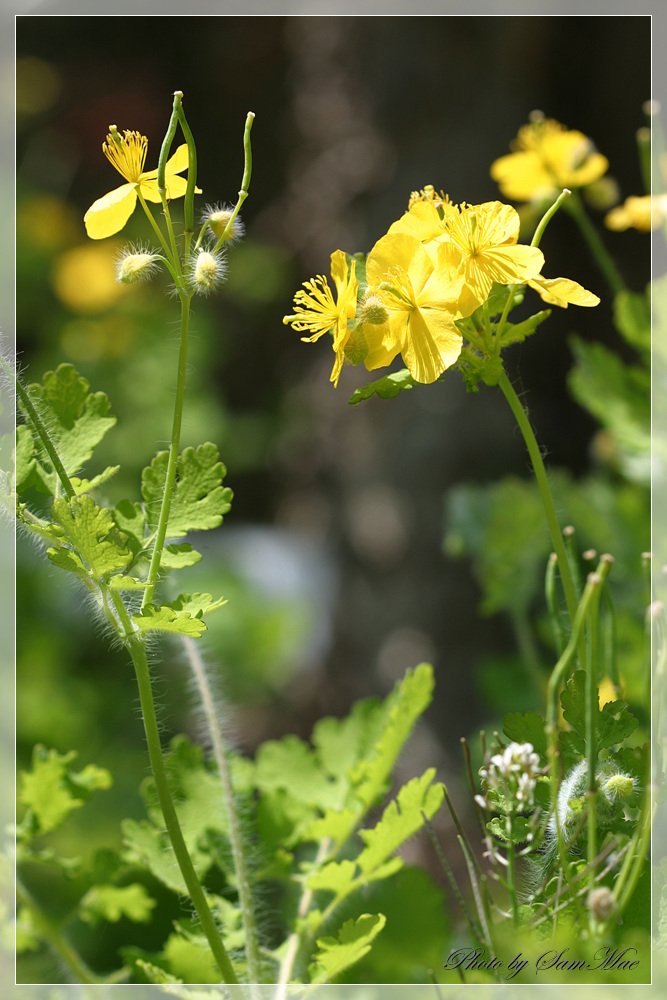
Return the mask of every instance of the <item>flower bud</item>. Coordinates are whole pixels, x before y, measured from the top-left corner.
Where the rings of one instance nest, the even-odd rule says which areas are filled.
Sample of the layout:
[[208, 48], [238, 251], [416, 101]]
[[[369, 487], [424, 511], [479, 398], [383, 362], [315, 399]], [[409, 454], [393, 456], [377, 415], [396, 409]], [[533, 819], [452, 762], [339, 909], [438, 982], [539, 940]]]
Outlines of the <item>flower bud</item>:
[[592, 890], [588, 896], [588, 906], [594, 918], [600, 922], [604, 922], [610, 919], [616, 911], [617, 907], [617, 903], [612, 891], [608, 887], [601, 886]]
[[[231, 207], [207, 206], [206, 213], [204, 221], [207, 222], [217, 239], [220, 239], [227, 228], [233, 215], [233, 210]], [[244, 234], [244, 228], [241, 219], [237, 216], [232, 223], [225, 237], [225, 243], [230, 242], [237, 242]]]
[[191, 267], [191, 278], [198, 292], [206, 295], [219, 285], [224, 276], [224, 264], [220, 255], [206, 250], [200, 250]]
[[117, 265], [117, 281], [126, 284], [131, 284], [150, 279], [156, 271], [157, 256], [145, 251], [136, 252], [132, 251], [123, 254]]
[[608, 800], [615, 801], [628, 798], [632, 793], [634, 789], [634, 779], [628, 775], [621, 772], [612, 775], [602, 782], [601, 787], [601, 791]]
[[370, 293], [366, 298], [361, 307], [359, 314], [360, 321], [373, 325], [381, 325], [387, 321], [388, 317], [388, 313], [379, 297]]

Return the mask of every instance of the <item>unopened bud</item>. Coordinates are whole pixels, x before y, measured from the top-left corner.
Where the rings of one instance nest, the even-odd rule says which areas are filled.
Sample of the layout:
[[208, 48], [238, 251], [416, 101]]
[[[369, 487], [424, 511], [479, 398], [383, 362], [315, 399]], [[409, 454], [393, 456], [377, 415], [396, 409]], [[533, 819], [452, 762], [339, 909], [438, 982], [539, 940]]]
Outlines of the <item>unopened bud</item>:
[[602, 785], [601, 790], [606, 798], [611, 801], [616, 801], [627, 798], [632, 794], [634, 787], [634, 779], [629, 775], [622, 773], [612, 774]]
[[192, 281], [197, 286], [197, 290], [203, 294], [207, 294], [215, 288], [221, 281], [224, 275], [224, 265], [220, 256], [205, 250], [200, 250], [195, 260], [192, 270]]
[[133, 284], [142, 281], [149, 280], [155, 272], [157, 259], [156, 255], [146, 252], [130, 252], [123, 255], [120, 260], [117, 267], [117, 278], [119, 282], [126, 284]]
[[225, 242], [232, 241], [237, 241], [244, 235], [244, 228], [240, 218], [237, 216], [229, 226], [233, 215], [233, 208], [220, 208], [218, 207], [212, 208], [208, 206], [206, 220], [217, 239], [221, 238], [228, 226], [229, 228], [225, 236]]
[[617, 908], [617, 903], [613, 893], [609, 888], [601, 886], [592, 890], [588, 896], [588, 906], [591, 913], [595, 919], [601, 922], [605, 922], [613, 916]]
[[373, 325], [380, 325], [386, 322], [388, 318], [388, 313], [378, 296], [371, 294], [366, 297], [361, 307], [359, 315], [361, 321]]

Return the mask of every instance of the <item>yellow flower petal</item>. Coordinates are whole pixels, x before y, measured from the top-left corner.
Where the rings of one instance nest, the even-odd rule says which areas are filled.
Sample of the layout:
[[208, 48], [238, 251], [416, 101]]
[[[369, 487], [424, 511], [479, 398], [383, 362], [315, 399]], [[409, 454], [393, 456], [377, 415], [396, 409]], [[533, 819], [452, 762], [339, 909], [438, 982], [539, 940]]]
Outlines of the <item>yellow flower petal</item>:
[[[187, 188], [187, 180], [179, 176], [173, 175], [171, 176], [165, 176], [165, 180], [167, 199], [170, 200], [184, 195]], [[148, 201], [158, 204], [161, 200], [156, 179], [143, 180], [143, 177], [139, 186], [143, 197]], [[196, 188], [196, 193], [201, 193], [200, 189]]]
[[[174, 154], [170, 157], [165, 165], [165, 175], [174, 174], [179, 174], [189, 166], [189, 157], [187, 144], [182, 144], [177, 149]], [[157, 167], [155, 169], [142, 173], [141, 178], [143, 180], [157, 179]]]
[[584, 288], [573, 280], [564, 278], [544, 279], [540, 277], [528, 282], [529, 286], [538, 292], [542, 299], [549, 304], [565, 308], [570, 304], [586, 307], [596, 306], [600, 301], [599, 297]]
[[84, 221], [88, 235], [91, 239], [101, 239], [115, 234], [123, 228], [135, 208], [137, 197], [134, 184], [124, 184], [95, 201], [84, 216]]

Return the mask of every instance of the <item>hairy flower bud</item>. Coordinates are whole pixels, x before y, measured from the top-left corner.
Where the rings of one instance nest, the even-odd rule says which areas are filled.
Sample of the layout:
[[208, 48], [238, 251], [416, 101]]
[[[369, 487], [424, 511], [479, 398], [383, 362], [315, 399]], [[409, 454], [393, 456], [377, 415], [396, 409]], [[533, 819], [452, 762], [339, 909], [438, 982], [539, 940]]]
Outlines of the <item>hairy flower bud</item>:
[[361, 306], [359, 314], [360, 321], [374, 325], [381, 325], [387, 321], [389, 313], [377, 295], [369, 294], [366, 298]]
[[156, 271], [157, 256], [146, 251], [137, 251], [131, 250], [123, 254], [117, 264], [117, 281], [126, 284], [131, 284], [150, 279]]
[[[233, 208], [228, 206], [207, 206], [205, 215], [203, 221], [207, 222], [217, 239], [220, 239], [227, 228], [233, 215]], [[232, 223], [225, 237], [225, 243], [230, 242], [236, 242], [241, 239], [244, 234], [244, 228], [241, 219], [237, 216]]]
[[220, 255], [206, 250], [200, 250], [191, 266], [191, 280], [201, 294], [208, 294], [218, 286], [223, 279], [225, 270], [224, 263]]
[[605, 797], [610, 801], [617, 801], [628, 798], [632, 793], [634, 789], [634, 780], [630, 775], [620, 772], [611, 775], [601, 783], [601, 790]]

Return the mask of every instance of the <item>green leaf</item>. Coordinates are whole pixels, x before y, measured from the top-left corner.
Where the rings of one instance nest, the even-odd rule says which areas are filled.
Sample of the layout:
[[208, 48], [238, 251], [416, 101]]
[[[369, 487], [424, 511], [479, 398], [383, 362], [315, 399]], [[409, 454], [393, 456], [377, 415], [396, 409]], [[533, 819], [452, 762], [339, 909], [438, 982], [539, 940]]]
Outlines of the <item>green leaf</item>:
[[530, 834], [534, 832], [528, 819], [522, 816], [514, 816], [512, 820], [511, 838], [508, 834], [505, 819], [500, 817], [494, 817], [491, 821], [487, 823], [487, 830], [503, 843], [508, 843], [521, 844], [525, 842]]
[[298, 801], [324, 809], [328, 807], [335, 808], [340, 804], [340, 783], [324, 773], [313, 750], [304, 742], [294, 735], [289, 735], [278, 741], [267, 741], [258, 748], [256, 759], [256, 775], [257, 785], [261, 790], [269, 792], [279, 788], [288, 789]]
[[430, 703], [434, 684], [432, 666], [422, 663], [413, 670], [408, 670], [404, 678], [385, 701], [387, 715], [382, 734], [370, 757], [360, 762], [352, 771], [351, 778], [355, 795], [369, 808], [379, 796], [400, 752], [412, 731], [416, 721]]
[[431, 767], [419, 778], [414, 778], [401, 788], [396, 799], [386, 807], [380, 820], [372, 830], [360, 830], [360, 835], [366, 846], [357, 859], [357, 864], [364, 875], [368, 876], [384, 862], [395, 850], [424, 825], [424, 815], [429, 819], [437, 812], [444, 798], [444, 786], [440, 784], [432, 785], [436, 771]]
[[117, 526], [126, 538], [126, 543], [134, 556], [143, 548], [146, 523], [146, 515], [140, 503], [133, 503], [128, 500], [122, 500], [110, 511]]
[[87, 493], [106, 482], [119, 471], [120, 466], [109, 466], [101, 473], [91, 479], [82, 479], [74, 476], [70, 477], [70, 481], [76, 495]]
[[[129, 562], [132, 555], [119, 534], [110, 510], [97, 507], [91, 496], [84, 495], [70, 499], [58, 498], [52, 504], [52, 515], [55, 521], [63, 530], [65, 540], [71, 545], [75, 555], [79, 555], [89, 565], [92, 575], [97, 579], [125, 567]], [[63, 557], [58, 555], [58, 550], [49, 549], [47, 554], [54, 564], [80, 571], [71, 566], [64, 566]]]
[[338, 933], [337, 938], [329, 937], [318, 939], [317, 944], [318, 949], [314, 956], [314, 961], [309, 970], [312, 984], [322, 984], [333, 980], [365, 955], [370, 949], [373, 941], [385, 925], [387, 919], [381, 914], [363, 914], [355, 920], [351, 919], [345, 922]]
[[545, 762], [547, 753], [547, 743], [545, 731], [545, 720], [534, 712], [530, 711], [522, 715], [522, 713], [508, 713], [504, 719], [503, 731], [510, 740], [519, 743], [530, 743], [535, 751]]
[[375, 395], [385, 399], [396, 397], [400, 391], [410, 389], [418, 384], [412, 377], [407, 369], [403, 369], [397, 372], [387, 375], [363, 387], [356, 389], [349, 400], [350, 404], [355, 405]]
[[523, 341], [536, 330], [538, 326], [548, 318], [551, 314], [551, 310], [544, 310], [537, 313], [518, 324], [514, 324], [506, 323], [503, 327], [501, 334], [501, 344], [505, 346]]
[[150, 922], [153, 910], [157, 904], [148, 894], [144, 886], [136, 882], [125, 886], [105, 885], [94, 885], [81, 900], [79, 914], [82, 920], [94, 926], [104, 921], [115, 923], [125, 917], [135, 922], [142, 923]]
[[[220, 459], [215, 444], [207, 443], [196, 448], [186, 448], [178, 459], [176, 484], [172, 500], [167, 530], [167, 538], [183, 537], [190, 531], [211, 529], [221, 525], [224, 515], [230, 510], [233, 493], [228, 487], [223, 488], [222, 483], [226, 470]], [[143, 472], [142, 481], [142, 494], [146, 504], [148, 524], [154, 530], [157, 526], [167, 470], [168, 452], [160, 452]]]
[[524, 614], [531, 604], [537, 587], [543, 578], [545, 561], [552, 548], [537, 487], [534, 483], [508, 476], [497, 482], [483, 487], [462, 485], [453, 488], [447, 496], [445, 549], [452, 556], [473, 555], [475, 574], [482, 586], [483, 598], [480, 609], [483, 614], [490, 615], [505, 609]]
[[125, 856], [128, 861], [145, 865], [157, 879], [178, 894], [188, 897], [188, 892], [184, 879], [169, 847], [166, 835], [146, 820], [138, 822], [129, 819], [122, 822], [121, 827], [126, 850]]
[[648, 368], [629, 365], [615, 353], [599, 343], [587, 343], [573, 336], [570, 342], [576, 358], [576, 365], [570, 374], [568, 381], [572, 395], [583, 406], [613, 435], [618, 452], [618, 460], [625, 475], [638, 481], [647, 481], [650, 473], [650, 372]]
[[161, 567], [168, 569], [182, 569], [194, 565], [200, 561], [202, 557], [200, 553], [193, 548], [189, 543], [176, 544], [166, 545], [163, 550], [161, 560]]
[[[636, 730], [638, 721], [629, 710], [626, 702], [619, 700], [607, 703], [599, 711], [599, 697], [596, 690], [596, 705], [597, 714], [595, 729], [597, 746], [599, 750], [620, 744]], [[566, 688], [560, 695], [564, 718], [584, 741], [586, 737], [585, 703], [586, 673], [580, 670], [575, 672], [568, 682]]]
[[[104, 392], [90, 393], [88, 381], [80, 376], [71, 364], [61, 364], [55, 371], [47, 372], [44, 376], [42, 384], [31, 384], [27, 390], [40, 418], [45, 426], [68, 475], [73, 475], [89, 460], [96, 446], [117, 420], [109, 414], [109, 400]], [[58, 478], [47, 454], [41, 446], [38, 430], [33, 424], [29, 414], [24, 411], [26, 422], [31, 429], [38, 452], [37, 463], [39, 467], [37, 478], [30, 483], [43, 492], [54, 494]]]
[[648, 296], [624, 290], [614, 295], [613, 306], [614, 324], [616, 328], [629, 343], [643, 353], [649, 352], [651, 345], [651, 319], [650, 300]]
[[199, 638], [206, 629], [205, 623], [198, 618], [193, 618], [190, 614], [176, 612], [169, 604], [159, 607], [153, 604], [148, 604], [141, 613], [132, 616], [132, 621], [142, 632], [153, 631], [162, 631], [179, 633]]
[[94, 790], [110, 788], [112, 782], [109, 772], [89, 764], [80, 772], [74, 772], [70, 766], [77, 754], [73, 751], [63, 755], [54, 750], [49, 750], [38, 744], [33, 750], [32, 771], [22, 773], [19, 802], [28, 808], [28, 815], [22, 824], [20, 833], [28, 836], [47, 833], [61, 826], [73, 810], [80, 807]]
[[339, 862], [332, 861], [307, 878], [307, 888], [314, 890], [330, 890], [338, 897], [345, 897], [351, 890], [355, 881], [356, 863], [347, 859]]
[[182, 594], [173, 601], [169, 602], [166, 606], [171, 608], [178, 613], [184, 613], [189, 615], [194, 618], [200, 618], [204, 615], [223, 606], [227, 603], [226, 599], [222, 597], [214, 601], [211, 594], [205, 593], [195, 593], [191, 595], [187, 594]]

